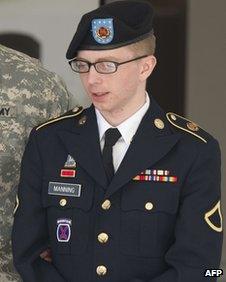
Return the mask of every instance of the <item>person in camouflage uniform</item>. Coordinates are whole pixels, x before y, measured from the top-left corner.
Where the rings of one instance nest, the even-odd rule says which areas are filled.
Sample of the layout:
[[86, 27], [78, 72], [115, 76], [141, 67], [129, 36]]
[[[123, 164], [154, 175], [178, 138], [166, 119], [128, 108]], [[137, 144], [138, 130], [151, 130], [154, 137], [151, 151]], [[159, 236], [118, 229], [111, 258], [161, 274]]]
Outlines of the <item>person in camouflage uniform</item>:
[[21, 281], [13, 266], [11, 250], [11, 228], [13, 221], [13, 211], [15, 206], [16, 188], [18, 182], [21, 159], [27, 139], [31, 129], [38, 124], [60, 115], [69, 109], [69, 94], [62, 80], [54, 73], [48, 71], [41, 66], [38, 60], [31, 58], [24, 54], [0, 45], [0, 282], [17, 281]]

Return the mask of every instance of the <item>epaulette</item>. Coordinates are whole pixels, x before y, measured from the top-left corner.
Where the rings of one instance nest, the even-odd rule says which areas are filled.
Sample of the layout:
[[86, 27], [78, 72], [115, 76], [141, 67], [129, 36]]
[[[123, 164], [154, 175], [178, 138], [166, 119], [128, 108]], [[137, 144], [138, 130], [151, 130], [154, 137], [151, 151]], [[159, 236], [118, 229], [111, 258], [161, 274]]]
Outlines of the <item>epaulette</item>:
[[37, 131], [42, 128], [53, 123], [66, 119], [78, 116], [79, 114], [83, 112], [83, 107], [79, 106], [77, 106], [71, 110], [67, 112], [63, 115], [56, 118], [51, 119], [44, 123], [39, 125], [39, 126], [36, 127], [36, 131]]
[[170, 123], [174, 126], [195, 136], [204, 142], [207, 143], [207, 133], [195, 123], [194, 122], [183, 117], [177, 114], [170, 112], [169, 111], [166, 115], [167, 118]]

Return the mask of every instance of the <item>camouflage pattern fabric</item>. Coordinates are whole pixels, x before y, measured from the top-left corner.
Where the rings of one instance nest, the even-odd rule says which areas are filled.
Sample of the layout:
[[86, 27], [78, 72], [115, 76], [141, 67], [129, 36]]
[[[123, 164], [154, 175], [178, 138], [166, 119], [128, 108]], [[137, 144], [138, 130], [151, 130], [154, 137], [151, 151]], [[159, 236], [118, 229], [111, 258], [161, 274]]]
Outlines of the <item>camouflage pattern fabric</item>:
[[0, 45], [0, 282], [21, 281], [16, 273], [13, 266], [11, 248], [11, 230], [13, 219], [13, 211], [15, 206], [16, 186], [18, 182], [21, 159], [27, 139], [31, 129], [38, 124], [43, 122], [49, 119], [60, 115], [69, 109], [69, 95], [63, 81], [54, 73], [47, 71], [40, 65], [39, 61], [28, 56]]

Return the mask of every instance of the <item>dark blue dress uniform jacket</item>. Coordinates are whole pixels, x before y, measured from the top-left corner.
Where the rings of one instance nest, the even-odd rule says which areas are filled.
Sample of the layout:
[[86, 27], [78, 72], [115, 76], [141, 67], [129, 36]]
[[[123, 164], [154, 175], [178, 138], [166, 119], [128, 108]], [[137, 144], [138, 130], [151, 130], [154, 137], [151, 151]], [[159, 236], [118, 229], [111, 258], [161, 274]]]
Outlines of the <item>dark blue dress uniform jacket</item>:
[[[150, 108], [144, 117], [122, 162], [111, 183], [107, 186], [107, 180], [102, 162], [98, 130], [94, 107], [92, 106], [78, 114], [71, 112], [66, 116], [32, 131], [24, 154], [18, 195], [19, 206], [16, 212], [13, 230], [13, 249], [15, 266], [25, 282], [133, 282], [187, 282], [216, 281], [216, 278], [204, 277], [205, 269], [219, 268], [222, 243], [222, 218], [220, 210], [220, 153], [217, 141], [201, 129], [190, 130], [185, 119], [176, 115], [166, 115], [152, 98]], [[170, 176], [178, 177], [176, 182], [132, 180], [146, 170], [161, 170], [168, 171]], [[56, 195], [49, 193], [50, 182], [76, 184], [80, 184], [81, 194], [76, 197], [64, 194]], [[61, 177], [61, 172], [69, 155], [76, 161], [76, 177]], [[67, 229], [68, 241], [61, 242], [57, 235], [57, 222], [62, 219], [71, 221], [70, 228]], [[40, 253], [48, 247], [52, 249], [52, 264], [40, 258]], [[160, 126], [156, 126], [156, 119], [160, 119]], [[98, 240], [102, 233], [103, 240]]]

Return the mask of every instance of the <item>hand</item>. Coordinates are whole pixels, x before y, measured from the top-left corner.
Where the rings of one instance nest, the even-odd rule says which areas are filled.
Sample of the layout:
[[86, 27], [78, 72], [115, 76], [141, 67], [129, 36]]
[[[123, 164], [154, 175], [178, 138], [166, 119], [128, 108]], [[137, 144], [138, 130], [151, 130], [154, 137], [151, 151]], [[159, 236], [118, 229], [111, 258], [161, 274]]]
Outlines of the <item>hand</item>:
[[51, 249], [47, 249], [41, 253], [40, 256], [41, 258], [50, 263], [52, 262]]

